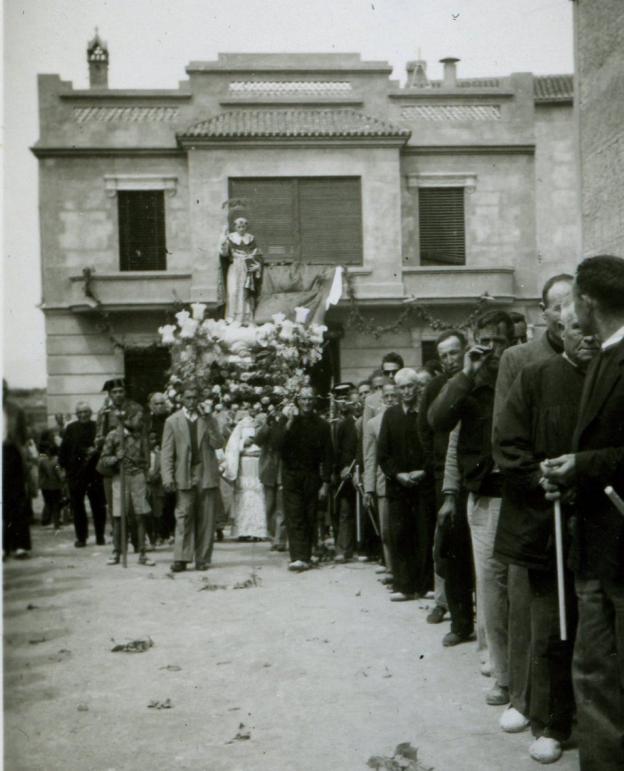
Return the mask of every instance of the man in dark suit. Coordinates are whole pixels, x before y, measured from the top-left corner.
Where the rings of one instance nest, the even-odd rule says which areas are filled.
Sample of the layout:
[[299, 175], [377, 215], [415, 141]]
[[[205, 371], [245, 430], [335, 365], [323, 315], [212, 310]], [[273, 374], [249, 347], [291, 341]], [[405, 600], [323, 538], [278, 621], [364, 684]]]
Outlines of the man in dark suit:
[[66, 474], [76, 537], [75, 547], [85, 547], [88, 536], [88, 525], [84, 496], [88, 497], [92, 513], [97, 545], [105, 545], [106, 503], [102, 479], [96, 470], [97, 454], [95, 445], [96, 423], [92, 418], [91, 407], [83, 401], [76, 405], [76, 421], [71, 422], [66, 426], [59, 450], [59, 464]]
[[578, 515], [572, 549], [578, 601], [579, 621], [574, 654], [573, 677], [576, 698], [581, 771], [614, 771], [624, 769], [624, 518], [604, 493], [604, 488], [612, 484], [622, 496], [624, 481], [624, 258], [605, 255], [585, 259], [578, 267], [574, 285], [574, 301], [580, 327], [585, 334], [596, 334], [601, 341], [601, 352], [590, 365], [586, 376], [572, 452], [542, 462], [544, 485], [549, 498], [565, 497], [575, 490]]
[[183, 572], [194, 557], [196, 570], [207, 570], [211, 563], [215, 531], [220, 479], [218, 457], [223, 455], [223, 439], [214, 414], [200, 414], [198, 410], [198, 388], [191, 384], [184, 386], [182, 397], [182, 408], [166, 419], [164, 427], [161, 456], [161, 474], [164, 491], [176, 493], [176, 526], [172, 572]]
[[442, 333], [436, 341], [436, 349], [443, 372], [435, 376], [424, 392], [419, 411], [419, 435], [434, 478], [437, 518], [434, 555], [435, 569], [434, 583], [435, 605], [427, 617], [428, 624], [442, 622], [447, 606], [451, 615], [451, 630], [443, 639], [443, 646], [448, 647], [471, 639], [473, 632], [473, 564], [469, 530], [466, 517], [465, 494], [444, 496], [442, 492], [445, 463], [449, 437], [449, 430], [434, 431], [427, 419], [428, 409], [450, 377], [461, 370], [467, 341], [462, 331], [450, 329]]
[[[524, 368], [514, 383], [498, 419], [493, 438], [494, 458], [504, 476], [503, 498], [495, 545], [495, 556], [503, 563], [520, 566], [528, 570], [530, 625], [526, 615], [516, 622], [530, 627], [530, 644], [531, 660], [529, 697], [527, 714], [535, 740], [528, 749], [532, 758], [540, 762], [554, 762], [562, 755], [562, 742], [570, 736], [575, 709], [571, 665], [577, 615], [573, 576], [566, 571], [565, 580], [568, 641], [560, 641], [559, 615], [552, 504], [545, 499], [540, 483], [540, 461], [570, 451], [579, 411], [586, 369], [599, 348], [593, 336], [583, 336], [571, 302], [563, 310], [561, 323], [564, 354], [533, 363]], [[521, 729], [526, 720], [518, 721], [511, 706], [501, 717], [501, 728], [513, 732]], [[567, 518], [573, 514], [572, 506], [563, 511]], [[565, 538], [564, 547], [567, 552], [569, 538]]]
[[289, 571], [300, 572], [309, 569], [316, 535], [318, 500], [327, 500], [332, 467], [332, 448], [329, 424], [315, 413], [316, 396], [313, 387], [305, 386], [300, 389], [296, 405], [287, 403], [278, 422], [279, 432], [277, 443], [282, 463], [283, 496], [290, 555]]
[[383, 415], [379, 435], [377, 453], [378, 463], [387, 478], [386, 491], [389, 513], [389, 542], [393, 574], [393, 592], [390, 597], [391, 601], [401, 601], [412, 600], [425, 595], [433, 586], [433, 557], [432, 553], [435, 516], [433, 478], [418, 435], [418, 405], [424, 389], [431, 380], [431, 375], [424, 369], [417, 370], [403, 368], [396, 373], [395, 382], [399, 392], [401, 403], [388, 408]]

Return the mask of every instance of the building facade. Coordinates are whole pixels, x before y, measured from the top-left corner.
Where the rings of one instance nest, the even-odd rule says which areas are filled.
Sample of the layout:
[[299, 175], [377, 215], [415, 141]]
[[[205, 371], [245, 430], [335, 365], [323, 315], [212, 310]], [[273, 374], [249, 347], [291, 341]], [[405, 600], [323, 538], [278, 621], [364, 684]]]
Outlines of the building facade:
[[[456, 59], [444, 59], [444, 80], [430, 81], [423, 61], [408, 62], [405, 85], [393, 79], [387, 62], [364, 61], [356, 54], [221, 54], [216, 61], [191, 62], [177, 90], [112, 90], [107, 87], [108, 50], [97, 36], [89, 45], [90, 89], [77, 90], [54, 74], [39, 76], [40, 136], [32, 151], [39, 158], [43, 303], [46, 320], [49, 413], [68, 412], [79, 397], [97, 406], [104, 380], [126, 374], [138, 399], [163, 383], [168, 353], [158, 347], [158, 330], [180, 303], [204, 301], [217, 313], [219, 265], [217, 245], [233, 213], [244, 212], [269, 264], [345, 265], [348, 282], [342, 302], [328, 313], [331, 377], [356, 381], [369, 375], [385, 351], [396, 350], [413, 366], [430, 357], [440, 324], [462, 322], [485, 292], [493, 305], [526, 313], [530, 324], [539, 323], [539, 291], [546, 277], [575, 267], [580, 247], [571, 75], [539, 76], [519, 72], [502, 78], [458, 79]], [[406, 316], [407, 300], [415, 311]]]

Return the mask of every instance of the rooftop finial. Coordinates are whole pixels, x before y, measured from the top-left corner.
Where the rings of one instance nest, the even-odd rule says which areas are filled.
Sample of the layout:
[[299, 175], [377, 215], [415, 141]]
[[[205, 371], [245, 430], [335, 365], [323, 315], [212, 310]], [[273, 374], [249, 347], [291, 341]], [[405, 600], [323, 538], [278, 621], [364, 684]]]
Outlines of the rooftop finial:
[[91, 88], [108, 88], [108, 72], [109, 54], [106, 42], [100, 38], [98, 28], [96, 25], [94, 36], [87, 44], [87, 59], [89, 66], [89, 79]]

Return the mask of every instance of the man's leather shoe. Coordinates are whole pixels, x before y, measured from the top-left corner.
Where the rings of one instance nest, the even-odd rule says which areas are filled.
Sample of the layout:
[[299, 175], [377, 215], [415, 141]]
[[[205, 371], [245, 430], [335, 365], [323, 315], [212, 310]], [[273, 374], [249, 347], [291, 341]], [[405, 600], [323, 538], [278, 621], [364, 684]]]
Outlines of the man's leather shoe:
[[390, 596], [390, 600], [394, 602], [401, 602], [415, 600], [418, 596], [414, 593], [392, 592]]
[[87, 545], [85, 541], [77, 540], [76, 540], [74, 544], [75, 547], [78, 548], [83, 548]]
[[426, 618], [426, 622], [430, 624], [436, 624], [441, 623], [444, 619], [446, 612], [444, 608], [439, 605], [435, 605]]
[[451, 631], [444, 636], [442, 641], [443, 647], [452, 647], [461, 643], [470, 641], [475, 638], [472, 633], [464, 635], [461, 635]]
[[117, 555], [113, 555], [108, 559], [106, 564], [109, 565], [115, 565], [119, 564], [120, 560], [119, 556]]
[[186, 562], [180, 561], [176, 561], [170, 566], [170, 571], [174, 573], [180, 572], [184, 572], [186, 569]]
[[195, 570], [200, 571], [204, 571], [208, 570], [210, 566], [209, 563], [196, 563]]
[[104, 536], [102, 536], [97, 538], [96, 539], [96, 545], [101, 546], [106, 544], [106, 542]]
[[495, 706], [502, 706], [509, 703], [509, 689], [505, 686], [500, 686], [497, 682], [486, 694], [485, 700], [488, 705]]

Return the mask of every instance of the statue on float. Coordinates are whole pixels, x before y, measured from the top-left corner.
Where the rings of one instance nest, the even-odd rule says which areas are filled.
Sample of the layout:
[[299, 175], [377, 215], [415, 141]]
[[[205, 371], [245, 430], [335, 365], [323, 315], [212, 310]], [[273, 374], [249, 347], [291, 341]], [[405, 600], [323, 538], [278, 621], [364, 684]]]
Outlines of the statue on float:
[[263, 271], [262, 253], [256, 243], [255, 237], [248, 230], [248, 220], [241, 216], [234, 220], [234, 231], [225, 233], [219, 247], [226, 304], [225, 317], [228, 322], [238, 322], [245, 325], [253, 323], [256, 306], [260, 295]]

